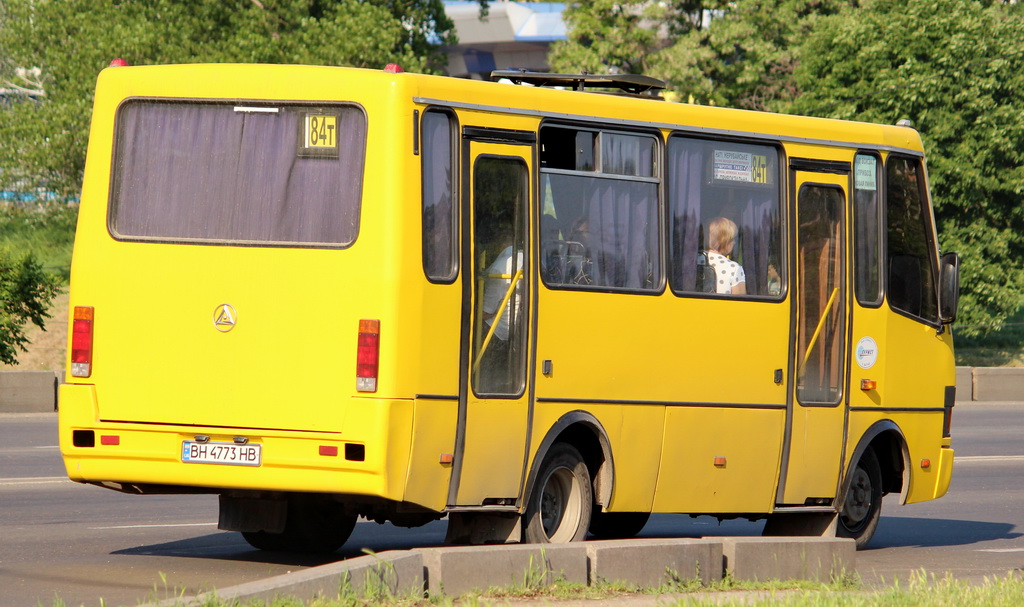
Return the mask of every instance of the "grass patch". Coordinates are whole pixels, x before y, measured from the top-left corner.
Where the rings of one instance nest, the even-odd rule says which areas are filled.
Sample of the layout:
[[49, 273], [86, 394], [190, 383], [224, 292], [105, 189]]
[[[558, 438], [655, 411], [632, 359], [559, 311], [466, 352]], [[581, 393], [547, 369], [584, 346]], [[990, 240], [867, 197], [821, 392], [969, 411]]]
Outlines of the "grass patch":
[[56, 275], [66, 284], [70, 275], [71, 256], [79, 206], [53, 202], [51, 203], [13, 204], [0, 204], [0, 247], [5, 245], [16, 251], [30, 251], [47, 272]]
[[985, 367], [1024, 367], [1024, 309], [1010, 318], [1000, 329], [978, 337], [967, 337], [957, 334], [957, 325], [953, 324], [956, 364], [960, 366]]
[[[306, 601], [294, 598], [281, 598], [270, 601], [240, 601], [209, 598], [200, 603], [190, 603], [180, 596], [180, 591], [162, 593], [175, 596], [163, 603], [194, 607], [473, 607], [497, 605], [552, 604], [567, 600], [635, 599], [641, 595], [656, 596], [658, 606], [701, 607], [723, 606], [844, 607], [947, 607], [954, 605], [982, 605], [994, 607], [1017, 607], [1024, 604], [1024, 579], [1020, 572], [1011, 572], [1004, 576], [987, 578], [980, 584], [955, 579], [947, 573], [943, 578], [921, 571], [910, 576], [907, 580], [871, 590], [864, 589], [856, 578], [847, 576], [828, 584], [798, 580], [788, 581], [744, 582], [728, 579], [702, 585], [699, 580], [674, 580], [657, 588], [635, 588], [619, 584], [600, 583], [590, 587], [561, 580], [541, 584], [528, 580], [515, 587], [453, 597], [443, 595], [429, 598], [395, 595], [380, 586], [369, 586], [357, 593], [350, 584], [342, 580], [337, 598]], [[64, 603], [56, 598], [54, 607], [64, 607]]]
[[739, 596], [715, 596], [683, 597], [663, 604], [668, 605], [700, 607], [722, 606], [843, 607], [946, 607], [956, 605], [984, 605], [988, 607], [1014, 607], [1024, 604], [1024, 581], [1018, 573], [1011, 573], [1001, 577], [987, 578], [980, 584], [973, 584], [952, 578], [949, 574], [940, 578], [922, 571], [914, 574], [904, 583], [897, 582], [889, 587], [873, 591], [836, 590], [785, 592], [773, 591], [752, 593]]

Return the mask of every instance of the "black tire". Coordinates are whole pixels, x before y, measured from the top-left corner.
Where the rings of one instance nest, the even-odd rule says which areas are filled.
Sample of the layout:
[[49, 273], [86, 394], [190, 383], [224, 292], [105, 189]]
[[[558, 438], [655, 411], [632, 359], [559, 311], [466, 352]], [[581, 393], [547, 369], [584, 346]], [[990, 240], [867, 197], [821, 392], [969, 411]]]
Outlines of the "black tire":
[[281, 533], [271, 533], [263, 531], [242, 533], [245, 540], [253, 547], [261, 550], [287, 552], [310, 553], [332, 553], [341, 547], [352, 533], [357, 519], [356, 515], [345, 513], [342, 504], [330, 500], [293, 496], [289, 501], [285, 530]]
[[856, 540], [856, 548], [860, 550], [866, 548], [876, 530], [880, 517], [882, 497], [882, 481], [880, 465], [872, 449], [868, 448], [863, 454], [851, 473], [850, 486], [841, 503], [841, 509], [838, 516], [837, 533], [839, 537], [852, 538]]
[[601, 512], [594, 510], [591, 517], [590, 534], [599, 539], [626, 539], [634, 537], [643, 529], [650, 517], [650, 513], [642, 512]]
[[591, 479], [586, 465], [577, 449], [566, 443], [555, 443], [543, 460], [530, 495], [525, 514], [524, 542], [533, 543], [565, 543], [584, 539], [590, 525], [592, 506]]

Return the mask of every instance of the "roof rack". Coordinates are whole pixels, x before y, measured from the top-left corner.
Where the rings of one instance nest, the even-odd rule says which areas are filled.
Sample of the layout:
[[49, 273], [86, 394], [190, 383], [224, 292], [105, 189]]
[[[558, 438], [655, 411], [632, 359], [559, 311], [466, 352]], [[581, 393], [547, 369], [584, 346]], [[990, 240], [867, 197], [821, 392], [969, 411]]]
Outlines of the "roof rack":
[[508, 79], [516, 84], [527, 83], [538, 87], [553, 86], [559, 86], [570, 87], [574, 90], [583, 91], [588, 87], [607, 88], [617, 88], [627, 93], [635, 95], [657, 96], [659, 91], [665, 89], [667, 85], [664, 81], [652, 77], [636, 74], [570, 74], [535, 72], [523, 69], [493, 70], [491, 76], [492, 80]]

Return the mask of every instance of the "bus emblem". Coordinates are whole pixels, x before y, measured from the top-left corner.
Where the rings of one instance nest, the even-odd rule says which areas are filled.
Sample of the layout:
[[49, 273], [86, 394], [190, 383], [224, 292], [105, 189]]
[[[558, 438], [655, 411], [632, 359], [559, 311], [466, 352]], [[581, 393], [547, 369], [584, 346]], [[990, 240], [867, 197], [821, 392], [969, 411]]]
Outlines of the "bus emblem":
[[233, 307], [229, 304], [224, 303], [216, 307], [214, 312], [213, 319], [215, 327], [219, 332], [227, 332], [231, 330], [235, 327], [237, 315]]

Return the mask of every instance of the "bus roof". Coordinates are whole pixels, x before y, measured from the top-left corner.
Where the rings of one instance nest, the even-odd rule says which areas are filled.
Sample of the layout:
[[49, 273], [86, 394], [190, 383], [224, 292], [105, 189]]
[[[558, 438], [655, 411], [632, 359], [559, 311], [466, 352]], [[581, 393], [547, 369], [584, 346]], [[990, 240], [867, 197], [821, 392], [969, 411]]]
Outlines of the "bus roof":
[[[618, 95], [410, 73], [395, 73], [359, 68], [295, 65], [241, 64], [187, 64], [106, 68], [99, 79], [112, 89], [108, 93], [123, 98], [136, 97], [302, 100], [349, 100], [375, 106], [386, 98], [477, 112], [523, 115], [584, 123], [620, 124], [624, 127], [685, 131], [690, 133], [806, 143], [813, 145], [835, 146], [894, 151], [924, 155], [920, 135], [913, 127], [868, 123], [670, 102], [647, 95]], [[632, 84], [641, 87], [646, 80]]]

